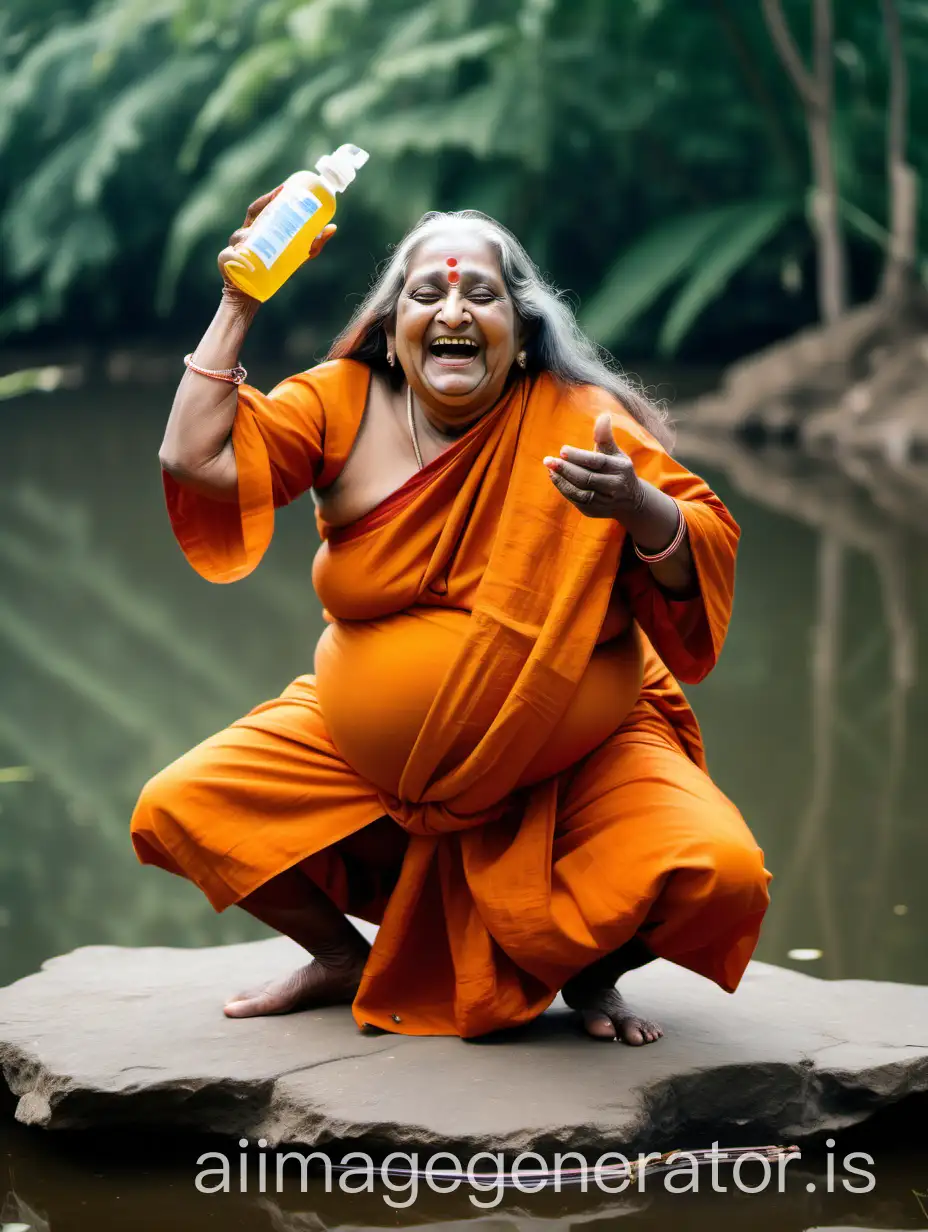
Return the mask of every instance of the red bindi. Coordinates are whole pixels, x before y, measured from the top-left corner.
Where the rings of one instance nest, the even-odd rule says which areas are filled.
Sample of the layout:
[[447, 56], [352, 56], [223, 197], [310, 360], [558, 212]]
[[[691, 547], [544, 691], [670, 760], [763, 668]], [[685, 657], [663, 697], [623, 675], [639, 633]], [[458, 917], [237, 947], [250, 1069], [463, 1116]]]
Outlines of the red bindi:
[[448, 282], [453, 285], [457, 284], [460, 280], [460, 274], [455, 270], [450, 270], [448, 276]]
[[458, 263], [456, 258], [452, 257], [448, 257], [446, 263], [450, 267], [455, 267]]

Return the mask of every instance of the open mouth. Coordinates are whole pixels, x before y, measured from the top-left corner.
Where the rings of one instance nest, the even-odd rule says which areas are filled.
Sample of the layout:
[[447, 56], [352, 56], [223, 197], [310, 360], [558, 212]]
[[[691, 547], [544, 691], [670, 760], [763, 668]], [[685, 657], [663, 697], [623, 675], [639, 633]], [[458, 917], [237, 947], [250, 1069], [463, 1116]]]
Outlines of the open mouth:
[[463, 366], [469, 363], [478, 355], [480, 348], [476, 342], [468, 338], [457, 338], [445, 336], [434, 339], [429, 346], [429, 354], [445, 366]]

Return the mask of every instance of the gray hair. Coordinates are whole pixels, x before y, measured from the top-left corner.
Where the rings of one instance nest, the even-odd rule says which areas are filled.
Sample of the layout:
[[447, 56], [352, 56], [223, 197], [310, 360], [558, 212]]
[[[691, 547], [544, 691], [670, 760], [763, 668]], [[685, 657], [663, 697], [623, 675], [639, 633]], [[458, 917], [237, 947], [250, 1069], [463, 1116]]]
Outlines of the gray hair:
[[526, 329], [526, 371], [546, 371], [570, 386], [594, 385], [613, 395], [644, 428], [669, 450], [674, 440], [666, 409], [651, 401], [641, 388], [623, 374], [611, 356], [583, 333], [564, 294], [547, 282], [514, 234], [490, 217], [475, 209], [450, 212], [428, 211], [400, 242], [379, 273], [373, 287], [331, 347], [326, 359], [354, 358], [380, 370], [398, 384], [403, 376], [388, 366], [385, 326], [392, 322], [414, 250], [431, 235], [452, 224], [464, 223], [473, 226], [496, 250], [502, 275], [517, 312]]

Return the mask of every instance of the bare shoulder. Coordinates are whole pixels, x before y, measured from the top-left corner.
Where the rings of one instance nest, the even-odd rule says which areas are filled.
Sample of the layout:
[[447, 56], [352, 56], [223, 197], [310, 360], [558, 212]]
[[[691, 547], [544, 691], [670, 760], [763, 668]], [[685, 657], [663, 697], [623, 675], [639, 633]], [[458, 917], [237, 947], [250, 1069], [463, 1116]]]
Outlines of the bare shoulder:
[[357, 430], [339, 466], [332, 468], [330, 481], [315, 494], [321, 515], [330, 526], [345, 526], [363, 516], [404, 483], [417, 468], [406, 436], [404, 400], [383, 374], [371, 370], [365, 389], [366, 398]]
[[406, 405], [401, 391], [395, 390], [386, 374], [370, 369], [362, 419], [359, 427], [358, 438], [370, 435], [378, 436], [386, 430], [390, 431], [400, 419]]

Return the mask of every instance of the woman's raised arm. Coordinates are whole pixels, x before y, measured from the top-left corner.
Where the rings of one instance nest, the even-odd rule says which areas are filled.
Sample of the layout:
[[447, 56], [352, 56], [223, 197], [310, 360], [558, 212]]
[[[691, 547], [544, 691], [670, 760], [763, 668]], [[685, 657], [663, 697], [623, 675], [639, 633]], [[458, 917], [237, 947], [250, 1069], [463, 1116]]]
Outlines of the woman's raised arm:
[[[188, 369], [184, 374], [177, 389], [159, 455], [162, 468], [185, 487], [216, 499], [236, 500], [237, 478], [235, 456], [231, 440], [238, 399], [237, 385], [204, 376]], [[219, 308], [192, 357], [197, 366], [212, 369], [228, 369], [237, 365], [242, 346], [258, 306], [257, 301], [237, 302], [225, 292]]]
[[[238, 401], [238, 388], [227, 381], [204, 376], [188, 369], [181, 379], [174, 400], [159, 455], [162, 468], [182, 486], [218, 500], [235, 501], [237, 492], [237, 473], [232, 433]], [[278, 192], [279, 188], [253, 201], [247, 211], [243, 227], [232, 235], [226, 248], [219, 254], [218, 263], [223, 279], [222, 299], [215, 316], [192, 356], [192, 360], [198, 367], [214, 370], [231, 369], [237, 365], [243, 344], [260, 303], [238, 290], [226, 277], [225, 268], [260, 213]], [[309, 254], [309, 260], [318, 255], [336, 229], [331, 224], [315, 239]]]

